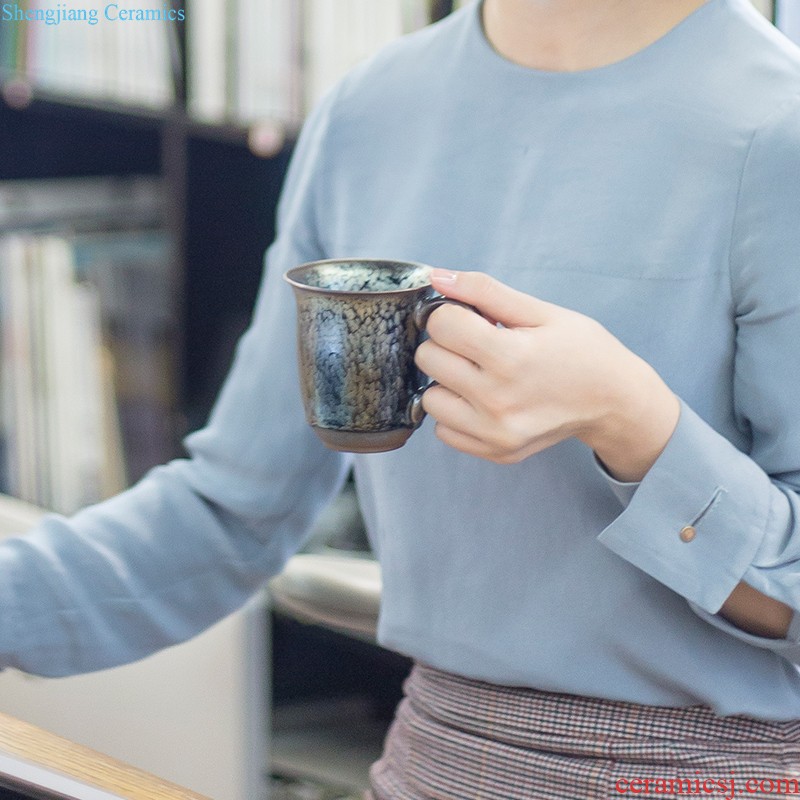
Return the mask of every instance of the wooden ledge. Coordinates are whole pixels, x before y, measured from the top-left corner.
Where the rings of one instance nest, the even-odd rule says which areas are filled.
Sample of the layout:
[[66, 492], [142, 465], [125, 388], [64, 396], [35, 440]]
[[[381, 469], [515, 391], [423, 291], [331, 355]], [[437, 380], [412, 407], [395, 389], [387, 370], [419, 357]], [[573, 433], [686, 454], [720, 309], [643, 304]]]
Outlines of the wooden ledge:
[[[4, 714], [0, 714], [0, 755], [20, 760], [20, 766], [38, 768], [33, 771], [48, 775], [44, 781], [35, 783], [10, 773], [0, 773], [0, 784], [5, 784], [32, 798], [68, 797], [77, 800], [102, 797], [129, 800], [209, 800], [202, 796], [119, 761], [55, 735], [35, 726]], [[82, 786], [86, 789], [85, 794], [80, 792]], [[181, 743], [175, 742], [176, 749]]]

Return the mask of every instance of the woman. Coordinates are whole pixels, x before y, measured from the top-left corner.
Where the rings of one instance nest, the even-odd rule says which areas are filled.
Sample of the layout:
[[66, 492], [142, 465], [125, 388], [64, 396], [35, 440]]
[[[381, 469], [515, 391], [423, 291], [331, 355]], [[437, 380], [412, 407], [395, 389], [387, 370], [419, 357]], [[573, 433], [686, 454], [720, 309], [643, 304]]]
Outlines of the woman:
[[315, 110], [299, 141], [279, 210], [279, 236], [271, 248], [255, 316], [207, 427], [186, 440], [191, 457], [159, 468], [128, 492], [66, 520], [52, 517], [26, 538], [2, 545], [2, 663], [45, 674], [65, 674], [127, 661], [190, 636], [239, 604], [298, 547], [316, 512], [338, 486], [352, 461], [322, 447], [305, 424], [297, 397], [291, 296], [280, 275], [294, 264], [326, 257], [367, 256], [434, 263], [436, 288], [471, 304], [500, 325], [450, 306], [435, 311], [417, 361], [440, 384], [425, 393], [431, 419], [399, 451], [353, 458], [362, 509], [385, 578], [379, 640], [417, 660], [381, 760], [371, 772], [374, 799], [452, 797], [553, 798], [791, 793], [800, 761], [800, 648], [797, 641], [800, 451], [795, 364], [800, 340], [800, 54], [741, 0], [487, 0], [392, 45], [350, 74]]

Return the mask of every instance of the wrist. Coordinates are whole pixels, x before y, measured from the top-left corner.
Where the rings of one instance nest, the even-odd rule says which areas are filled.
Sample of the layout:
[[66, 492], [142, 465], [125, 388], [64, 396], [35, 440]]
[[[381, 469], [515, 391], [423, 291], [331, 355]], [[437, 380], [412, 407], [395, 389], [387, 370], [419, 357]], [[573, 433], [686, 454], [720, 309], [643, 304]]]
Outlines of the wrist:
[[652, 368], [641, 360], [628, 381], [616, 383], [618, 391], [613, 392], [607, 407], [586, 435], [580, 438], [589, 446], [608, 471], [615, 479], [625, 482], [641, 481], [666, 446], [676, 427], [680, 413], [680, 401]]

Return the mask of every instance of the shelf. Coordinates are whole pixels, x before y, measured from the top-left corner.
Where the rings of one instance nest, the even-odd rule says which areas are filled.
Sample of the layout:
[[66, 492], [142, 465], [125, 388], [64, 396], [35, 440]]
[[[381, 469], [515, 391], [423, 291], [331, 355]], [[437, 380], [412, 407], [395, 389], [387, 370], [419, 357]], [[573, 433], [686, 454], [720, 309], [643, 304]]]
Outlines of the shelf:
[[0, 81], [3, 102], [11, 109], [19, 111], [38, 111], [68, 115], [84, 114], [93, 112], [108, 117], [117, 117], [126, 124], [142, 124], [149, 127], [162, 124], [175, 114], [170, 107], [152, 108], [107, 100], [49, 91], [39, 88], [22, 78], [5, 75]]
[[157, 130], [165, 126], [177, 127], [191, 138], [223, 143], [249, 149], [252, 154], [264, 158], [274, 157], [290, 142], [296, 139], [300, 128], [274, 120], [264, 120], [248, 125], [233, 122], [209, 123], [195, 119], [177, 106], [153, 108], [100, 99], [43, 90], [23, 79], [7, 76], [0, 80], [0, 95], [5, 105], [12, 111], [37, 113], [67, 117], [94, 115], [106, 121], [115, 121], [122, 125]]

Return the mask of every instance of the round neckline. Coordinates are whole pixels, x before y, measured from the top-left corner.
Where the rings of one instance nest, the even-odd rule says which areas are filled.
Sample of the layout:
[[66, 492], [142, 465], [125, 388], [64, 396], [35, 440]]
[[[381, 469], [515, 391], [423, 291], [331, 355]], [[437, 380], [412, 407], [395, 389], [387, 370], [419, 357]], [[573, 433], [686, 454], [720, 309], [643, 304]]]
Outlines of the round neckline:
[[538, 69], [520, 64], [506, 57], [497, 51], [489, 40], [483, 25], [483, 10], [484, 0], [476, 0], [471, 7], [470, 35], [483, 58], [494, 63], [496, 67], [521, 76], [553, 81], [577, 81], [608, 77], [630, 69], [640, 67], [657, 59], [662, 51], [689, 33], [724, 0], [709, 0], [685, 17], [660, 37], [634, 53], [619, 60], [587, 69], [571, 71]]

